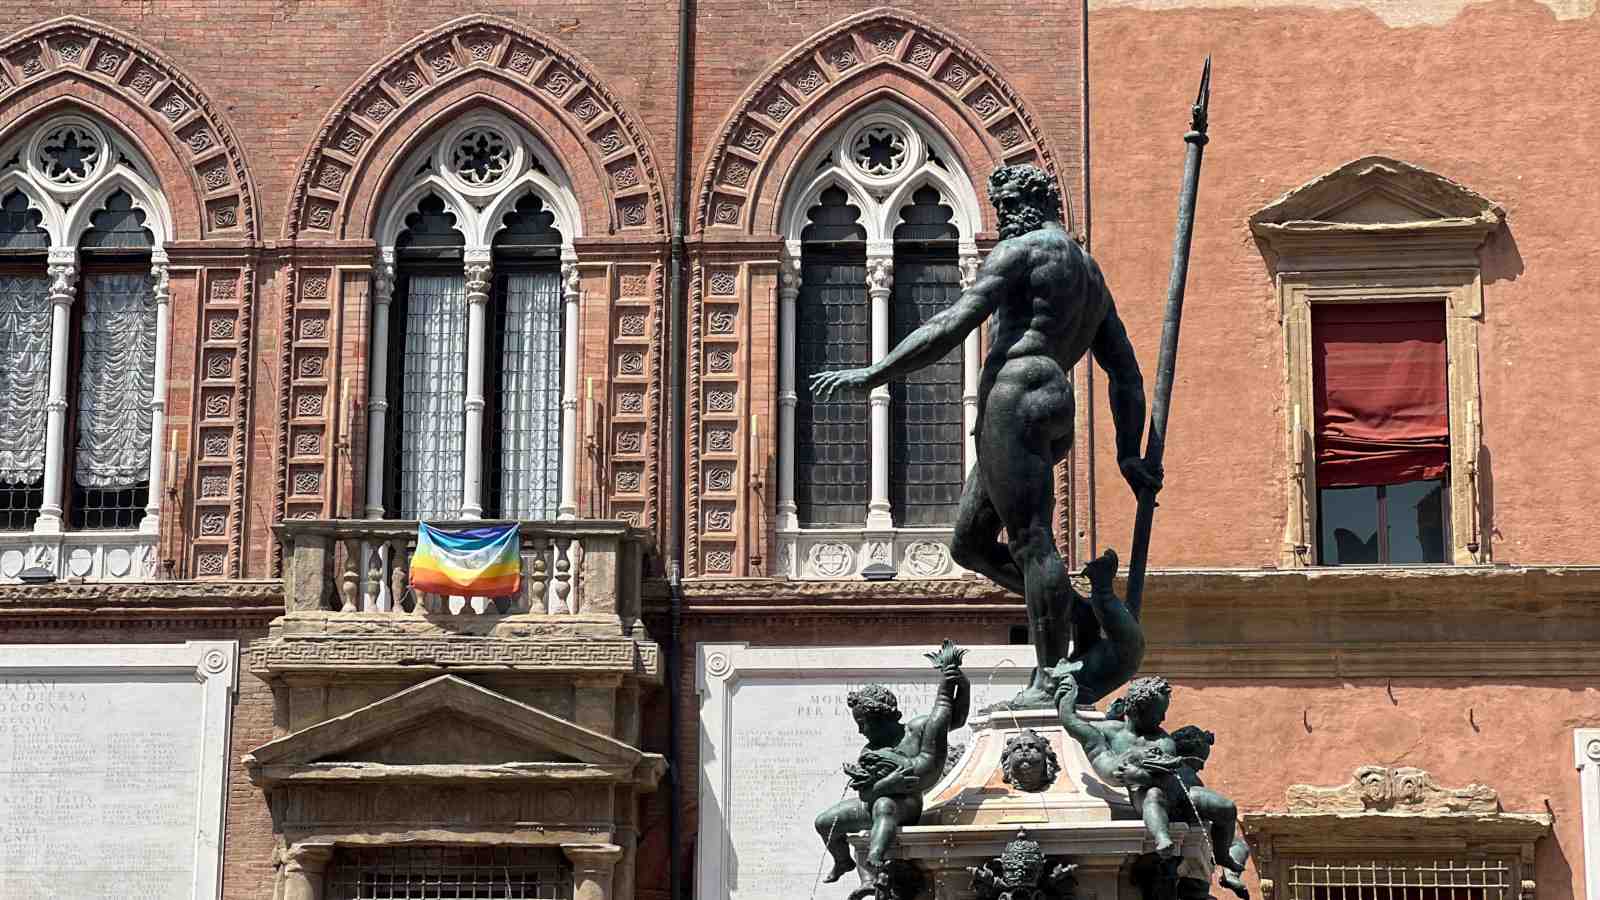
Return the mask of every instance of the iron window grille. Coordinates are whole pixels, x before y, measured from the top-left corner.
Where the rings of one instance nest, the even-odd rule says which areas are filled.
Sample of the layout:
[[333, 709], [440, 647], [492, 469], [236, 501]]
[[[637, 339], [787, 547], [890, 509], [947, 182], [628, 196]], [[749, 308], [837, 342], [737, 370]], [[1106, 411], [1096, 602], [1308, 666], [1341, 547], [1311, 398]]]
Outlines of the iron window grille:
[[329, 900], [573, 900], [573, 871], [557, 847], [477, 847], [409, 846], [401, 847], [338, 847], [326, 873]]
[[1289, 863], [1288, 868], [1288, 900], [1512, 900], [1512, 868], [1506, 860], [1497, 858], [1471, 859], [1352, 859]]

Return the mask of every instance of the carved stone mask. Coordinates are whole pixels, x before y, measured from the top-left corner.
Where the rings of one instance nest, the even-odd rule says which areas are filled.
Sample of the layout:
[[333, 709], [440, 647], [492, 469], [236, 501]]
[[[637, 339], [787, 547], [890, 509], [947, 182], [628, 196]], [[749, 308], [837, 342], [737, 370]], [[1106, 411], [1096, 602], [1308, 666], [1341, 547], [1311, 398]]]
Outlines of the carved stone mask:
[[1059, 762], [1048, 740], [1030, 728], [1008, 738], [1001, 755], [1001, 766], [1005, 782], [1024, 792], [1037, 792], [1045, 790], [1054, 782], [1060, 770]]

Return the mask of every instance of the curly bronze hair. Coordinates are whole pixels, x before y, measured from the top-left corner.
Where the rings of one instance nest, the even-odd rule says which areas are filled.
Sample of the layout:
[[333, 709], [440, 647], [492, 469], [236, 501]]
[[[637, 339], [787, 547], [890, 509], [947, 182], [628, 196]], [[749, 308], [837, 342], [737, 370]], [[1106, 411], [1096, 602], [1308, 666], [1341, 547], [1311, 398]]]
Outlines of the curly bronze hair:
[[901, 717], [897, 699], [893, 692], [881, 684], [868, 684], [858, 690], [849, 692], [847, 696], [847, 703], [853, 714], [858, 713], [873, 717], [886, 717], [898, 721]]
[[1128, 687], [1122, 699], [1122, 711], [1126, 716], [1159, 700], [1171, 699], [1171, 684], [1162, 676], [1157, 675], [1139, 678], [1129, 683]]
[[1179, 755], [1193, 757], [1203, 761], [1208, 760], [1216, 734], [1193, 725], [1186, 725], [1172, 732], [1171, 735]]
[[1030, 164], [1003, 165], [993, 170], [989, 178], [988, 185], [991, 199], [996, 190], [1005, 185], [1015, 185], [1030, 204], [1040, 212], [1045, 220], [1060, 220], [1062, 215], [1062, 199], [1057, 181], [1039, 168]]
[[1060, 764], [1049, 741], [1041, 735], [1031, 729], [1024, 730], [1008, 738], [1001, 753], [1001, 764], [1004, 782], [1009, 785], [1018, 786], [1011, 764], [1013, 757], [1017, 751], [1026, 746], [1033, 746], [1040, 750], [1044, 761], [1043, 785], [1048, 786], [1053, 783], [1060, 771]]

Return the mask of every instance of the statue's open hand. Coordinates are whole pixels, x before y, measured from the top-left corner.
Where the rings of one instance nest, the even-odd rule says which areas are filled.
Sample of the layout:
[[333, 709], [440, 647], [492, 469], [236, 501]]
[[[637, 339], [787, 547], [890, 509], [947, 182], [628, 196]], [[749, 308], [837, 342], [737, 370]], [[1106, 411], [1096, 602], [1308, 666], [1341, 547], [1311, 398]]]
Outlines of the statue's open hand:
[[835, 391], [841, 388], [862, 386], [868, 384], [872, 374], [870, 367], [823, 372], [812, 375], [811, 386], [815, 399], [819, 401], [828, 399]]
[[1119, 468], [1124, 478], [1136, 494], [1146, 490], [1155, 493], [1160, 491], [1163, 485], [1164, 475], [1163, 468], [1158, 464], [1152, 464], [1140, 457], [1128, 457], [1118, 460]]

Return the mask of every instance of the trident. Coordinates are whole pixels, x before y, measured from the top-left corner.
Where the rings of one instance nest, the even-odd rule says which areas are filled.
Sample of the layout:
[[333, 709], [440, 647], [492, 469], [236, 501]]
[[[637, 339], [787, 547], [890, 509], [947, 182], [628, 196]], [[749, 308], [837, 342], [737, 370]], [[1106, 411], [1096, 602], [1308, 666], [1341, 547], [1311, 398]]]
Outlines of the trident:
[[[1211, 58], [1207, 55], [1197, 97], [1192, 109], [1191, 128], [1183, 137], [1188, 146], [1178, 211], [1178, 218], [1158, 362], [1156, 386], [1144, 459], [1151, 469], [1158, 471], [1162, 462], [1178, 344], [1179, 331], [1189, 260], [1199, 173], [1207, 137], [1207, 120]], [[1136, 621], [1140, 616], [1147, 559], [1156, 500], [1154, 491], [1143, 489], [1138, 493], [1138, 504], [1129, 563], [1126, 605]]]

